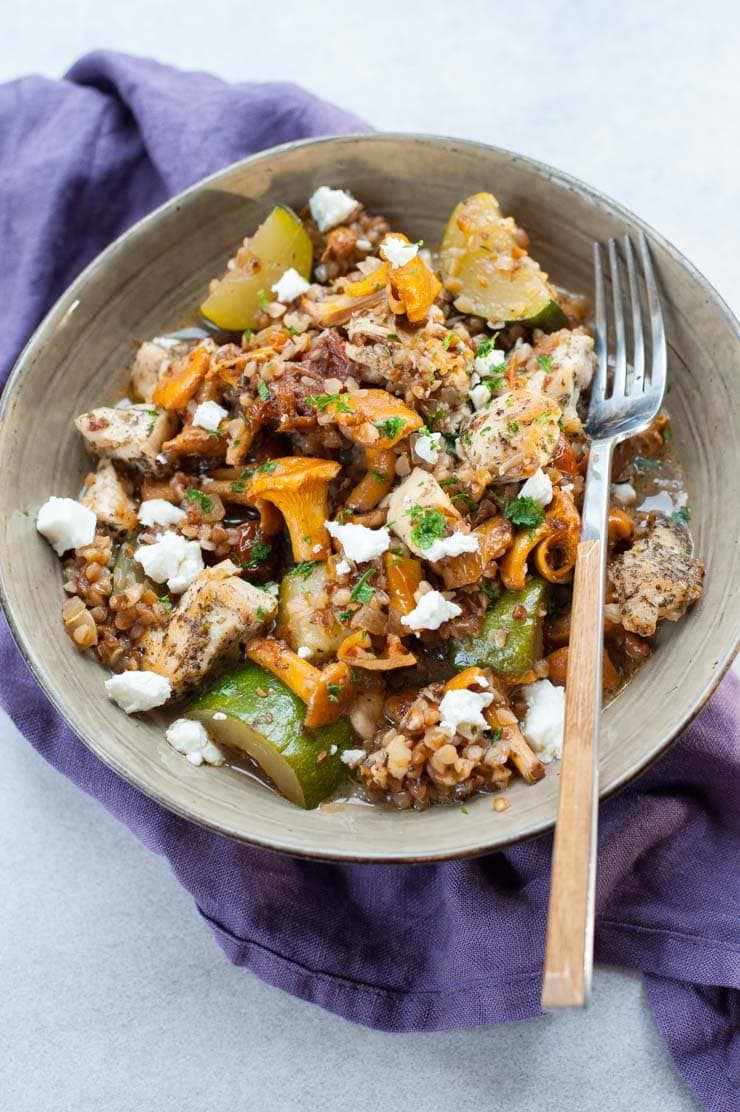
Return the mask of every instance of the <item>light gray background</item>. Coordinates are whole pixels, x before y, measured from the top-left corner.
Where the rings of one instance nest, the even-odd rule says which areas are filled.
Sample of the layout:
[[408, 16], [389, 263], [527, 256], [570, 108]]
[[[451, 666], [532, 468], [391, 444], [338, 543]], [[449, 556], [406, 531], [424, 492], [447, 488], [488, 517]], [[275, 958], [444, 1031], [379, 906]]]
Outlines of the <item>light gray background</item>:
[[[675, 1072], [649, 1013], [639, 977], [613, 970], [597, 970], [591, 1009], [490, 1028], [425, 1035], [392, 1036], [361, 1029], [289, 997], [229, 965], [167, 868], [92, 801], [51, 771], [4, 718], [0, 723], [0, 1109], [16, 1112], [194, 1112], [415, 1107], [421, 1112], [460, 1108], [674, 1111], [699, 1107]], [[373, 0], [369, 5], [299, 0], [221, 0], [220, 4], [30, 0], [5, 6], [0, 44], [0, 81], [35, 72], [57, 78], [78, 55], [100, 46], [128, 50], [185, 67], [218, 71], [231, 80], [293, 80], [355, 111], [377, 127], [454, 134], [510, 147], [568, 170], [636, 210], [688, 255], [732, 305], [738, 302], [737, 184], [740, 170], [736, 128], [740, 112], [735, 5], [726, 0], [703, 2], [480, 0]]]

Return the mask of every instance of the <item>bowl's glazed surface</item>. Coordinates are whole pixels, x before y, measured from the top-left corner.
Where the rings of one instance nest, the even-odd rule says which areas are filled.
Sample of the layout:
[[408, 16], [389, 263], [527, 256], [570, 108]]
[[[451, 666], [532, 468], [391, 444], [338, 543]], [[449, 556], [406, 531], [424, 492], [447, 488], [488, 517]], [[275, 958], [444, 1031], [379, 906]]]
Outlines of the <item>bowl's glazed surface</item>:
[[[52, 494], [76, 497], [89, 466], [72, 422], [78, 413], [121, 396], [137, 341], [175, 328], [201, 299], [210, 278], [219, 273], [234, 247], [279, 200], [299, 209], [320, 183], [346, 188], [412, 238], [436, 244], [455, 202], [477, 190], [490, 190], [530, 233], [533, 254], [556, 283], [590, 295], [592, 282], [591, 243], [645, 226], [615, 203], [550, 168], [494, 148], [449, 139], [378, 134], [298, 143], [254, 156], [204, 181], [139, 223], [101, 255], [68, 290], [36, 332], [16, 366], [3, 399], [0, 429], [1, 582], [4, 606], [19, 645], [49, 697], [83, 741], [110, 767], [170, 810], [227, 835], [275, 849], [319, 857], [376, 861], [421, 861], [484, 852], [547, 829], [554, 822], [558, 780], [556, 764], [535, 787], [512, 781], [507, 812], [494, 812], [489, 795], [469, 800], [466, 815], [457, 807], [437, 807], [418, 814], [358, 805], [304, 812], [235, 770], [192, 766], [167, 745], [162, 729], [140, 717], [128, 718], [105, 697], [101, 665], [75, 652], [60, 622], [62, 572], [58, 560], [33, 527], [34, 511]], [[740, 499], [737, 405], [738, 328], [719, 297], [676, 251], [648, 229], [660, 284], [669, 344], [669, 409], [693, 507], [692, 532], [707, 569], [704, 597], [680, 624], [662, 626], [657, 652], [604, 713], [600, 789], [607, 795], [652, 761], [705, 702], [733, 655], [736, 641], [738, 584], [737, 511]]]

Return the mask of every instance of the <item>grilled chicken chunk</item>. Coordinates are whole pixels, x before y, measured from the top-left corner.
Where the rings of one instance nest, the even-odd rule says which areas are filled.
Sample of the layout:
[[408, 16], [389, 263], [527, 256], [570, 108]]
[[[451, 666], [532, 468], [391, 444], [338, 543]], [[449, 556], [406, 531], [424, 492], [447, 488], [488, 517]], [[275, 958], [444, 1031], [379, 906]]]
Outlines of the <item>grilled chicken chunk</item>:
[[441, 513], [450, 525], [454, 525], [460, 518], [460, 514], [436, 479], [421, 468], [415, 468], [411, 473], [390, 495], [388, 505], [388, 521], [392, 523], [392, 528], [396, 535], [401, 538], [415, 555], [425, 557], [427, 553], [416, 541], [414, 529], [419, 517], [419, 511], [433, 510]]
[[139, 346], [131, 372], [131, 383], [134, 396], [145, 402], [150, 402], [160, 376], [169, 361], [170, 355], [165, 348], [152, 341], [145, 341]]
[[184, 594], [165, 627], [150, 627], [140, 642], [143, 652], [142, 668], [164, 675], [171, 682], [173, 697], [177, 697], [198, 684], [210, 670], [235, 661], [241, 646], [272, 618], [277, 608], [277, 600], [270, 594], [254, 587], [239, 577], [237, 567], [229, 559], [201, 572]]
[[112, 459], [148, 472], [158, 471], [156, 456], [161, 451], [163, 443], [173, 435], [177, 426], [177, 416], [157, 407], [143, 404], [124, 407], [101, 407], [76, 417], [75, 426], [82, 436], [89, 452], [94, 456]]
[[458, 451], [475, 467], [488, 470], [497, 482], [512, 482], [527, 479], [539, 468], [546, 466], [556, 449], [560, 436], [559, 419], [562, 413], [556, 402], [542, 394], [517, 389], [497, 397], [485, 408], [474, 415], [460, 437]]
[[658, 620], [678, 621], [689, 606], [701, 596], [704, 573], [703, 563], [691, 556], [691, 540], [687, 529], [682, 525], [663, 517], [654, 519], [650, 532], [619, 557], [609, 568], [609, 577], [615, 588], [623, 626], [627, 630], [646, 637], [654, 634]]
[[563, 430], [567, 434], [580, 432], [582, 426], [576, 410], [580, 393], [590, 386], [596, 364], [593, 338], [583, 329], [563, 329], [539, 340], [533, 349], [524, 369], [530, 376], [526, 387], [554, 400], [562, 411]]
[[107, 525], [118, 532], [128, 532], [136, 529], [138, 522], [136, 504], [127, 491], [111, 460], [104, 459], [99, 462], [96, 472], [87, 476], [85, 489], [80, 501], [97, 515], [98, 522]]

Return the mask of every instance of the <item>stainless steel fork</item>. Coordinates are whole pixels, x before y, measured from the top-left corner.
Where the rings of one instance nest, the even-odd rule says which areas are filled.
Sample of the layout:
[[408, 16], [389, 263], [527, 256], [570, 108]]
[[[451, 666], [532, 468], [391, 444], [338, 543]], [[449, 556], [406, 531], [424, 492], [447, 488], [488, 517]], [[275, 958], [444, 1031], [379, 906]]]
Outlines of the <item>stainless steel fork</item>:
[[[611, 330], [608, 326], [607, 299], [601, 245], [594, 244], [595, 292], [595, 349], [598, 364], [593, 379], [586, 431], [591, 440], [575, 572], [566, 689], [565, 726], [554, 849], [542, 996], [543, 1007], [583, 1006], [588, 1000], [592, 975], [598, 791], [598, 741], [602, 691], [603, 620], [609, 498], [612, 457], [616, 443], [647, 428], [660, 411], [666, 384], [667, 356], [662, 313], [646, 237], [638, 233], [640, 268], [628, 235], [621, 240], [630, 298], [623, 293], [617, 240], [609, 240], [608, 255], [613, 307]], [[641, 298], [643, 288], [650, 321], [650, 372], [646, 377], [646, 347]], [[632, 357], [628, 362], [626, 319], [631, 319]], [[613, 375], [609, 375], [609, 332], [614, 338]]]

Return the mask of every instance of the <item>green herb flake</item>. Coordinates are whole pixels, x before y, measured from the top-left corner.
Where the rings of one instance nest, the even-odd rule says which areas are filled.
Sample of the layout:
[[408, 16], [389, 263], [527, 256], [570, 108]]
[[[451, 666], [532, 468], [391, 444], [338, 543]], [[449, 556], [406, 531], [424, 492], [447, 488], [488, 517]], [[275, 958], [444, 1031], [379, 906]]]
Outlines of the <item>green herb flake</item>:
[[299, 331], [296, 327], [288, 325], [285, 325], [286, 329], [290, 335], [297, 335]]
[[479, 344], [475, 351], [475, 358], [484, 358], [491, 354], [494, 349], [495, 341], [494, 339], [488, 338]]
[[671, 428], [666, 426], [661, 431], [661, 435], [664, 443], [669, 443], [672, 439], [673, 434]]
[[269, 556], [272, 550], [272, 546], [268, 543], [264, 541], [256, 541], [253, 545], [249, 553], [249, 560], [243, 566], [246, 568], [252, 568], [265, 561]]
[[535, 500], [529, 497], [518, 497], [507, 504], [504, 509], [504, 516], [514, 524], [531, 529], [535, 529], [545, 521], [545, 511]]
[[547, 374], [552, 374], [554, 370], [552, 357], [548, 355], [537, 355], [537, 365]]
[[346, 609], [337, 613], [337, 617], [340, 622], [345, 623], [350, 620], [355, 612], [353, 609]]
[[213, 509], [213, 502], [211, 498], [202, 491], [192, 488], [186, 489], [186, 497], [189, 501], [199, 503], [201, 510], [205, 513], [210, 513]]
[[498, 599], [500, 592], [486, 583], [480, 583], [480, 589], [490, 601], [494, 601]]
[[384, 420], [375, 422], [375, 426], [381, 433], [385, 437], [390, 440], [395, 440], [399, 435], [403, 429], [405, 424], [403, 418], [396, 416]]
[[388, 333], [386, 338], [392, 341], [399, 342], [400, 338], [397, 333], [393, 332], [394, 333]]
[[378, 482], [381, 483], [385, 483], [388, 477], [387, 473], [374, 470], [372, 470], [368, 473]]
[[173, 603], [167, 595], [164, 595], [157, 598], [157, 602], [163, 606], [167, 612], [172, 611], [173, 607]]
[[267, 311], [269, 307], [271, 300], [263, 288], [257, 292], [257, 300], [259, 304], [263, 311]]
[[463, 815], [467, 815], [469, 814], [469, 810], [464, 806], [463, 805], [460, 809], [460, 813]]
[[260, 379], [258, 385], [258, 394], [261, 400], [265, 401], [269, 401], [271, 398], [271, 394], [269, 389], [267, 385], [264, 380]]
[[230, 488], [232, 492], [239, 493], [245, 491], [246, 483], [243, 481], [238, 480], [230, 483]]
[[634, 460], [634, 466], [640, 471], [656, 470], [661, 468], [662, 464], [660, 460], [656, 459], [652, 459], [644, 456], [636, 456]]
[[691, 518], [691, 510], [689, 506], [683, 506], [671, 514], [671, 518], [674, 523], [679, 524], [688, 525]]
[[355, 667], [350, 667], [350, 679], [351, 683], [356, 684], [360, 684], [362, 677], [362, 670]]
[[518, 421], [513, 421], [508, 423], [507, 428], [509, 432], [513, 435], [519, 434], [520, 429], [520, 425]]
[[271, 473], [276, 470], [278, 465], [275, 461], [268, 460], [262, 463], [256, 470], [261, 473]]
[[288, 574], [300, 576], [305, 580], [310, 576], [317, 562], [315, 561], [303, 561], [294, 567]]
[[249, 342], [254, 334], [253, 330], [250, 328], [248, 328], [243, 331], [242, 335], [242, 339], [243, 343], [249, 343]]
[[491, 742], [494, 743], [500, 740], [503, 732], [501, 727], [495, 727], [491, 732]]
[[351, 592], [350, 599], [364, 605], [370, 602], [374, 594], [374, 588], [370, 585], [369, 581], [376, 573], [375, 569], [371, 568], [364, 573], [355, 585]]
[[442, 513], [436, 509], [424, 508], [417, 504], [411, 507], [407, 512], [412, 519], [413, 525], [410, 535], [411, 539], [420, 549], [425, 550], [431, 547], [435, 541], [439, 540], [444, 536], [446, 525], [446, 519]]
[[329, 700], [335, 703], [339, 701], [339, 698], [345, 688], [343, 684], [327, 683], [327, 689]]
[[455, 332], [449, 331], [442, 342], [442, 347], [444, 350], [448, 350], [453, 341], [457, 338]]
[[307, 395], [305, 398], [305, 403], [320, 410], [324, 410], [332, 403], [335, 412], [354, 412], [353, 408], [349, 404], [346, 397], [334, 392], [333, 394], [323, 394]]

